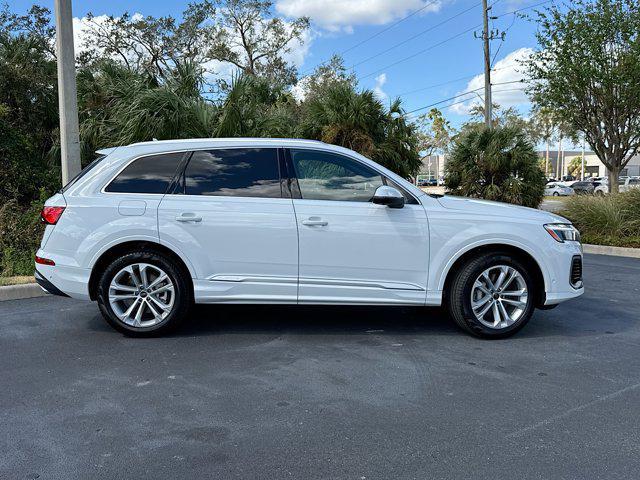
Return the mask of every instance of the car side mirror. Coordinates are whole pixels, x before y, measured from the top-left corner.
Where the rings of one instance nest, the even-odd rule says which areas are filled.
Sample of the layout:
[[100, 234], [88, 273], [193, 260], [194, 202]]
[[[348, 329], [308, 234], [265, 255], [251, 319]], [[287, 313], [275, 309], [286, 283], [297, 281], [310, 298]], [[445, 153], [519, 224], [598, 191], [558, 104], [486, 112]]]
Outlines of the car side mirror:
[[397, 189], [393, 187], [385, 185], [382, 185], [375, 190], [374, 196], [372, 200], [374, 204], [385, 205], [391, 208], [403, 208], [405, 203], [405, 199], [401, 192]]

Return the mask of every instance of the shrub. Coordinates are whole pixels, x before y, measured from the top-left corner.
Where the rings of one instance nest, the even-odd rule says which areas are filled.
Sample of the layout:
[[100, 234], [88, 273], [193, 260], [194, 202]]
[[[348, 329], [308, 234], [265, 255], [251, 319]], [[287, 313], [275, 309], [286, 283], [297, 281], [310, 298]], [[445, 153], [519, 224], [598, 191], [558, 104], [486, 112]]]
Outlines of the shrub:
[[42, 191], [39, 199], [32, 202], [27, 208], [21, 207], [16, 200], [11, 200], [5, 203], [0, 209], [0, 276], [32, 275], [34, 271], [34, 259], [44, 228], [39, 215], [47, 195]]
[[537, 208], [543, 198], [545, 181], [544, 176], [538, 166], [538, 159], [533, 145], [527, 138], [524, 132], [516, 127], [498, 127], [494, 128], [474, 127], [463, 131], [455, 141], [450, 158], [445, 167], [445, 183], [451, 194], [505, 202]]
[[601, 244], [619, 246], [640, 247], [640, 189], [634, 189], [615, 195], [601, 197], [583, 196], [574, 196], [568, 199], [562, 214], [573, 222], [576, 227], [580, 230], [584, 243]]

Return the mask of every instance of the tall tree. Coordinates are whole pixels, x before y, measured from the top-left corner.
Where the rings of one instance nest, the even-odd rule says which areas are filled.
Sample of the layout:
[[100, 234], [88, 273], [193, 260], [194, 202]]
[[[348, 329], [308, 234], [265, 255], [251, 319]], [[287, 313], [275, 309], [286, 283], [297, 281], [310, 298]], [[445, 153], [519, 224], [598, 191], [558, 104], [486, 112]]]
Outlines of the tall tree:
[[294, 84], [296, 77], [296, 68], [285, 59], [285, 55], [290, 52], [295, 42], [304, 43], [304, 33], [309, 29], [309, 18], [303, 17], [287, 22], [271, 15], [272, 4], [271, 0], [216, 0], [217, 13], [210, 36], [212, 45], [209, 51], [210, 57], [216, 60], [233, 64], [244, 74], [263, 76], [286, 85]]
[[85, 65], [106, 60], [114, 60], [123, 64], [131, 71], [147, 73], [161, 79], [166, 79], [168, 74], [176, 65], [188, 63], [202, 64], [209, 59], [206, 46], [211, 27], [206, 22], [215, 15], [215, 9], [209, 0], [199, 2], [190, 4], [183, 13], [181, 22], [170, 16], [156, 18], [152, 16], [132, 15], [126, 12], [120, 16], [101, 16], [87, 15], [87, 27], [82, 38], [80, 62]]
[[428, 113], [420, 116], [417, 120], [419, 131], [418, 135], [420, 152], [427, 156], [433, 155], [437, 153], [446, 153], [449, 148], [454, 130], [449, 121], [444, 116], [440, 110], [436, 108], [432, 108]]
[[535, 104], [552, 110], [575, 131], [582, 132], [586, 141], [609, 171], [609, 187], [611, 192], [618, 192], [618, 175], [640, 147], [640, 3], [636, 0], [576, 0], [565, 10], [553, 6], [537, 14], [539, 25], [537, 38], [540, 48], [526, 63], [529, 76], [532, 80], [530, 90]]
[[547, 178], [551, 172], [550, 151], [551, 141], [554, 139], [555, 129], [553, 114], [548, 108], [534, 108], [532, 114], [530, 122], [533, 130], [536, 132], [536, 137], [545, 143], [545, 149], [546, 147], [544, 162], [542, 168], [542, 170]]

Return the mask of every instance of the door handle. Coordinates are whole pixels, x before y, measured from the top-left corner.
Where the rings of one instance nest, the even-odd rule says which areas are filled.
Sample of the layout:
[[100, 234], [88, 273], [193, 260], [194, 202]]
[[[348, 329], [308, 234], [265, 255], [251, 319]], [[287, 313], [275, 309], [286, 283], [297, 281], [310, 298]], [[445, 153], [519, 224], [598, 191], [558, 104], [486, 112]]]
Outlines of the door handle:
[[190, 213], [183, 213], [183, 214], [176, 216], [175, 220], [179, 222], [184, 222], [182, 223], [191, 222], [201, 222], [203, 217], [199, 216], [194, 215], [196, 214]]
[[311, 217], [307, 219], [302, 221], [302, 224], [308, 226], [326, 226], [328, 225], [328, 221], [323, 220], [319, 217]]

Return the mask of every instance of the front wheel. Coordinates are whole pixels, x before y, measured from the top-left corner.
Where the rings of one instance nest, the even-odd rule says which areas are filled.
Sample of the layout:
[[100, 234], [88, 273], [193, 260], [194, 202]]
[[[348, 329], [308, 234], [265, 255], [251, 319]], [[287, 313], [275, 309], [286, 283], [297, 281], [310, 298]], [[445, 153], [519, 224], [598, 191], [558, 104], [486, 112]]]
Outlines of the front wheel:
[[533, 314], [535, 293], [532, 280], [525, 267], [516, 259], [506, 254], [487, 254], [470, 260], [457, 271], [447, 293], [447, 306], [451, 316], [458, 326], [475, 335], [484, 338], [504, 338], [514, 334], [526, 324]]
[[146, 336], [155, 336], [166, 333], [176, 328], [186, 320], [191, 302], [191, 297], [187, 276], [174, 261], [159, 253], [143, 250], [129, 253], [116, 259], [105, 269], [98, 286], [98, 305], [106, 321], [115, 329], [129, 336], [141, 337]]
[[558, 192], [553, 192], [553, 194], [552, 195], [556, 197], [560, 195]]

